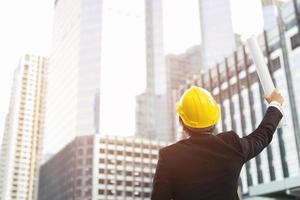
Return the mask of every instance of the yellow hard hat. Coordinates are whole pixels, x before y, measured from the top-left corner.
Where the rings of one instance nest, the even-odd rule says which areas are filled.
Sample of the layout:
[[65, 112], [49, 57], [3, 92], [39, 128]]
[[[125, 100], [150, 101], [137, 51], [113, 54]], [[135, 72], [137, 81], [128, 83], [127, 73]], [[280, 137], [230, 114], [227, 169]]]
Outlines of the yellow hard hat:
[[204, 128], [209, 127], [215, 125], [218, 121], [220, 117], [220, 109], [218, 105], [210, 93], [206, 90], [200, 87], [193, 86], [186, 91], [185, 91], [181, 98], [176, 104], [176, 109], [184, 124], [190, 127], [195, 128]]

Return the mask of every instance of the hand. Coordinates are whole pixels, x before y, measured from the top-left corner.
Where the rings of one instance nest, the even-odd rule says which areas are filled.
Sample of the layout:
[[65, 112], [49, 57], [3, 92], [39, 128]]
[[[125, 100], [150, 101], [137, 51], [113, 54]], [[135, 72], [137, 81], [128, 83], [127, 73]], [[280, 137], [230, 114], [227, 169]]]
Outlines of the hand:
[[278, 89], [275, 89], [270, 96], [266, 96], [264, 97], [268, 103], [272, 103], [270, 102], [274, 101], [278, 102], [281, 106], [284, 101], [284, 98], [283, 97], [279, 91]]

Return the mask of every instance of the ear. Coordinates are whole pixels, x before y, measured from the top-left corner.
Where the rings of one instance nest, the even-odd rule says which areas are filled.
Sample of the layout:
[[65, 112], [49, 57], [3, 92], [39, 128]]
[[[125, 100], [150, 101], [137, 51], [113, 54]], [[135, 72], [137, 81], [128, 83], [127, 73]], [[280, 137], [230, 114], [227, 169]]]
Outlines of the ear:
[[180, 125], [184, 127], [183, 121], [182, 121], [181, 117], [178, 118]]
[[189, 130], [188, 129], [184, 124], [182, 119], [181, 118], [180, 116], [179, 118], [179, 122], [182, 127], [183, 131], [187, 134]]

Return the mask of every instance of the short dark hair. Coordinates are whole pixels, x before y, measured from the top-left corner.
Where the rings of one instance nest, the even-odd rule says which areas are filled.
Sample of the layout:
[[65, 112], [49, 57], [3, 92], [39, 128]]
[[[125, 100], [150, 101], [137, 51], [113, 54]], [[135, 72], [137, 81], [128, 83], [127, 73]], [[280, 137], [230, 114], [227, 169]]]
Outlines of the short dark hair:
[[206, 133], [209, 132], [213, 133], [214, 129], [215, 129], [215, 125], [209, 127], [201, 128], [196, 128], [190, 127], [184, 124], [183, 119], [182, 121], [181, 117], [179, 117], [180, 124], [182, 125], [183, 129], [189, 136], [198, 135], [202, 133]]

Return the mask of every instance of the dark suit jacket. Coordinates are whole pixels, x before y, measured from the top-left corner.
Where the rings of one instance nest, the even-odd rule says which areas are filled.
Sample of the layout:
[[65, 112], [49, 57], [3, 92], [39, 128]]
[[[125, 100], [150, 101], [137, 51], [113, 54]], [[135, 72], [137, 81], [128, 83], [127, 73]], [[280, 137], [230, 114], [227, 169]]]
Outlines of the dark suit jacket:
[[282, 116], [281, 112], [276, 107], [269, 107], [266, 112], [264, 117], [257, 129], [247, 136], [241, 138], [233, 131], [226, 132], [215, 135], [205, 133], [185, 139], [164, 148], [159, 151], [159, 158], [156, 171], [153, 182], [153, 189], [151, 197], [152, 200], [238, 200], [237, 188], [240, 171], [244, 163], [259, 154], [271, 141], [273, 135]]

